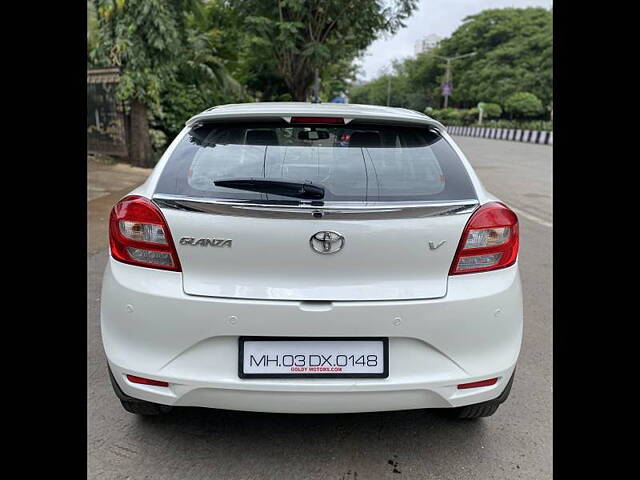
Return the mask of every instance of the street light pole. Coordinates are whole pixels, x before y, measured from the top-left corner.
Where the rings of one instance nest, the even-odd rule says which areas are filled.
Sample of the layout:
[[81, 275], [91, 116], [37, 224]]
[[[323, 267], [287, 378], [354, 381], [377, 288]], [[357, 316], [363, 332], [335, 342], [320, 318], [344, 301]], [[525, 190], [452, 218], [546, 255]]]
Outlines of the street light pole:
[[[450, 84], [450, 78], [451, 74], [450, 72], [451, 58], [446, 58], [446, 65], [445, 82], [446, 84]], [[449, 95], [445, 95], [444, 102], [444, 108], [446, 109], [448, 106], [448, 101]]]
[[[454, 60], [471, 56], [475, 55], [478, 52], [471, 52], [469, 53], [452, 57], [446, 57], [435, 55], [438, 59], [439, 58], [446, 60], [445, 80], [445, 84], [451, 84], [451, 61]], [[448, 94], [443, 96], [445, 97], [444, 104], [444, 108], [447, 108], [448, 104]]]

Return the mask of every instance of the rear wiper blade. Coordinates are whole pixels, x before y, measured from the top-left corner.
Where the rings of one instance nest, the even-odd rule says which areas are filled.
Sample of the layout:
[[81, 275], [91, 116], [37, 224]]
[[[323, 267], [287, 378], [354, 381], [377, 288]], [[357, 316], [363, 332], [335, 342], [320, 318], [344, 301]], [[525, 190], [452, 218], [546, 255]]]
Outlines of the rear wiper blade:
[[215, 186], [231, 188], [242, 190], [264, 193], [268, 193], [305, 199], [320, 199], [324, 198], [325, 191], [323, 187], [310, 183], [306, 183], [260, 179], [248, 178], [242, 179], [231, 179], [217, 180], [213, 182]]

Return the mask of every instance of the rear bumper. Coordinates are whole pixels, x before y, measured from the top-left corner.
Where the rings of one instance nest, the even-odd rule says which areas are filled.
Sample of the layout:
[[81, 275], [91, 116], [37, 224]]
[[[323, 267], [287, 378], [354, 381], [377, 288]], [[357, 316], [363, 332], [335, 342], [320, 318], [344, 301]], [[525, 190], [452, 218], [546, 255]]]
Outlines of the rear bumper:
[[[181, 273], [157, 271], [123, 264], [110, 260], [104, 275], [101, 314], [103, 344], [116, 382], [125, 395], [166, 405], [207, 407], [236, 410], [299, 413], [332, 413], [456, 407], [497, 398], [505, 387], [515, 367], [522, 339], [522, 297], [517, 265], [494, 272], [449, 277], [447, 295], [441, 299], [413, 301], [347, 302], [320, 303], [291, 301], [238, 300], [190, 296], [183, 293]], [[389, 337], [389, 378], [382, 379], [239, 379], [238, 374], [238, 336], [380, 336]], [[126, 380], [126, 373], [170, 382], [169, 388], [134, 384]], [[496, 385], [464, 390], [457, 389], [458, 384], [499, 376]]]

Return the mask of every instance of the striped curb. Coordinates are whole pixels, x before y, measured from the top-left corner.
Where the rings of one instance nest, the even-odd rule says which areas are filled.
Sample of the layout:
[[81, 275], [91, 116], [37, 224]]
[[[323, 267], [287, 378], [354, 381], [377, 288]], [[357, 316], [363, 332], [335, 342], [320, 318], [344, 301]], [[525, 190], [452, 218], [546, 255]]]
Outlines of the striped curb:
[[514, 141], [539, 144], [553, 145], [553, 131], [510, 129], [500, 128], [478, 127], [451, 126], [447, 128], [447, 132], [452, 135], [468, 136], [475, 137]]

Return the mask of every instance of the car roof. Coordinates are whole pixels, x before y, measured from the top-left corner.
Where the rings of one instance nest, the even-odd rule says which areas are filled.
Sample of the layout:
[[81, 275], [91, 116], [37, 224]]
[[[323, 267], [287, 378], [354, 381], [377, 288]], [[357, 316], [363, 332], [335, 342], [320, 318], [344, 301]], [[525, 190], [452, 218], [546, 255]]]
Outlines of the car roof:
[[286, 102], [251, 102], [253, 103], [231, 104], [212, 107], [192, 117], [186, 123], [187, 127], [196, 122], [205, 120], [273, 118], [278, 117], [288, 120], [293, 116], [341, 117], [351, 119], [387, 122], [394, 122], [429, 125], [439, 128], [444, 129], [441, 123], [421, 113], [409, 109], [372, 105], [329, 103]]

